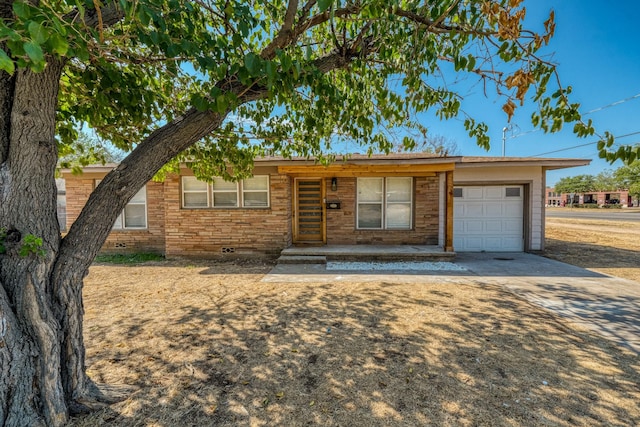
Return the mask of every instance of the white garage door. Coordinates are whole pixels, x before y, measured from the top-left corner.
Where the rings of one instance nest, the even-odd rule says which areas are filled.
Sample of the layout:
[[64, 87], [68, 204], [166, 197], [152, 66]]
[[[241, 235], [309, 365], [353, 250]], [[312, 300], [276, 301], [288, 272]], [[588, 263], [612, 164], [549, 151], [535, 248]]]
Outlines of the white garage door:
[[466, 186], [454, 188], [454, 250], [461, 252], [478, 252], [482, 251], [495, 252], [519, 252], [524, 250], [523, 227], [523, 186]]

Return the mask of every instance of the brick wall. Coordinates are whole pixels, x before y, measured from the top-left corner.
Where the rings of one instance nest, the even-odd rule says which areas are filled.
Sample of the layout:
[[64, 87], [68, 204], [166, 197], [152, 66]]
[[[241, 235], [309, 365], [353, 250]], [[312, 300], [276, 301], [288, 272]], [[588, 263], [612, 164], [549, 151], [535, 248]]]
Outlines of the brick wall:
[[67, 177], [65, 180], [66, 196], [66, 230], [68, 230], [80, 213], [94, 188], [94, 179], [89, 179], [71, 178]]
[[[292, 243], [291, 181], [289, 177], [270, 171], [270, 207], [250, 209], [237, 208], [225, 209], [217, 208], [181, 209], [181, 193], [180, 176], [169, 177], [164, 183], [147, 183], [147, 218], [148, 228], [144, 230], [112, 230], [102, 249], [103, 253], [155, 252], [171, 257], [191, 257], [210, 258], [248, 256], [274, 256]], [[331, 179], [325, 179], [327, 201], [341, 201], [341, 210], [327, 210], [327, 244], [423, 244], [436, 245], [438, 241], [438, 177], [419, 177], [414, 180], [413, 230], [356, 230], [356, 178], [338, 178], [338, 191], [331, 191]], [[80, 212], [93, 189], [96, 177], [70, 178], [66, 180], [67, 202], [67, 228], [71, 225]]]
[[165, 225], [164, 208], [164, 183], [148, 182], [146, 186], [147, 208], [147, 230], [112, 230], [105, 243], [102, 248], [102, 253], [127, 253], [148, 252], [161, 254], [165, 254], [165, 244], [164, 229]]
[[197, 257], [208, 258], [262, 255], [274, 256], [279, 254], [281, 250], [291, 244], [291, 187], [289, 178], [275, 173], [270, 173], [270, 207], [246, 209], [240, 208], [213, 208], [181, 209], [180, 178], [175, 176], [165, 180], [166, 234], [166, 256], [171, 257]]
[[[147, 195], [147, 230], [112, 230], [101, 250], [101, 253], [132, 253], [143, 252], [164, 254], [165, 250], [164, 229], [164, 187], [162, 183], [149, 182], [146, 187]], [[67, 230], [79, 215], [94, 188], [95, 179], [101, 179], [102, 175], [93, 177], [73, 178], [67, 177], [66, 182], [67, 214], [66, 218]]]
[[437, 245], [438, 241], [439, 190], [437, 177], [416, 177], [414, 181], [414, 195], [413, 230], [356, 230], [356, 186], [357, 178], [338, 178], [338, 190], [335, 192], [331, 190], [331, 179], [325, 179], [327, 201], [341, 201], [341, 210], [327, 209], [327, 244], [406, 244]]

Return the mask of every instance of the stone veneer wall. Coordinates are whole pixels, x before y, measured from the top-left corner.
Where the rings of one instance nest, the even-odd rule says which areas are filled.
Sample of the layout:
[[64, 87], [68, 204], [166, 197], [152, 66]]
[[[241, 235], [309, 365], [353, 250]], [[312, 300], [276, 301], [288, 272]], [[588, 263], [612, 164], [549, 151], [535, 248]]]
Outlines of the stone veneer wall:
[[341, 201], [341, 210], [327, 209], [327, 244], [407, 244], [438, 245], [439, 197], [439, 181], [437, 177], [414, 177], [414, 197], [413, 230], [356, 230], [356, 216], [357, 178], [338, 178], [338, 190], [335, 192], [331, 190], [331, 178], [325, 179], [327, 201]]
[[170, 177], [165, 181], [166, 235], [166, 256], [171, 257], [195, 257], [208, 258], [244, 256], [251, 255], [274, 256], [291, 244], [291, 186], [289, 177], [270, 172], [270, 208], [209, 208], [187, 209], [181, 208], [180, 177]]

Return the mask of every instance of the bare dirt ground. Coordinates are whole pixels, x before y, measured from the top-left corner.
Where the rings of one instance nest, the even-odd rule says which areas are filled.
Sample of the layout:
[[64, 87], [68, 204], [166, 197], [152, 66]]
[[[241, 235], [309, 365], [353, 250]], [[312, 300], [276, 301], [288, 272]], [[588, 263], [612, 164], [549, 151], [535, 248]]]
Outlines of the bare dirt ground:
[[546, 218], [546, 245], [545, 256], [595, 271], [640, 282], [640, 222], [610, 221], [591, 220], [568, 218]]
[[547, 426], [640, 425], [640, 357], [590, 333], [574, 329], [563, 320], [497, 287], [465, 283], [457, 285], [442, 283], [395, 285], [381, 280], [376, 283], [341, 283], [333, 285], [261, 283], [270, 266], [257, 264], [150, 262], [135, 266], [93, 265], [85, 286], [87, 365], [91, 377], [100, 382], [138, 386], [128, 400], [71, 422], [72, 426]]

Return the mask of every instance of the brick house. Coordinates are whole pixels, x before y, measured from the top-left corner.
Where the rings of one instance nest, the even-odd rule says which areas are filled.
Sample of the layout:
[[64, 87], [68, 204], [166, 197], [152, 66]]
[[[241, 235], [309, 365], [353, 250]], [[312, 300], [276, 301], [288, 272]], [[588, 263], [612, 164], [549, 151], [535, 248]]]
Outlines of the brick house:
[[[171, 176], [161, 183], [149, 182], [129, 203], [115, 222], [113, 230], [103, 248], [103, 252], [153, 252], [172, 257], [276, 256], [282, 249], [296, 245], [431, 245], [446, 251], [534, 251], [544, 249], [545, 170], [585, 165], [589, 160], [491, 157], [437, 157], [412, 153], [408, 154], [376, 155], [371, 157], [355, 155], [326, 167], [305, 159], [262, 158], [255, 161], [253, 177], [234, 183], [215, 178], [212, 184], [197, 180], [189, 168], [183, 167], [178, 175]], [[66, 190], [66, 225], [68, 229], [80, 212], [94, 188], [115, 165], [87, 166], [79, 177], [63, 170]]]
[[547, 187], [545, 205], [548, 207], [560, 206], [561, 207], [572, 205], [589, 205], [596, 206], [619, 205], [623, 207], [633, 206], [632, 199], [628, 190], [604, 191], [597, 191], [582, 193], [572, 193], [574, 194], [556, 192], [554, 188]]

